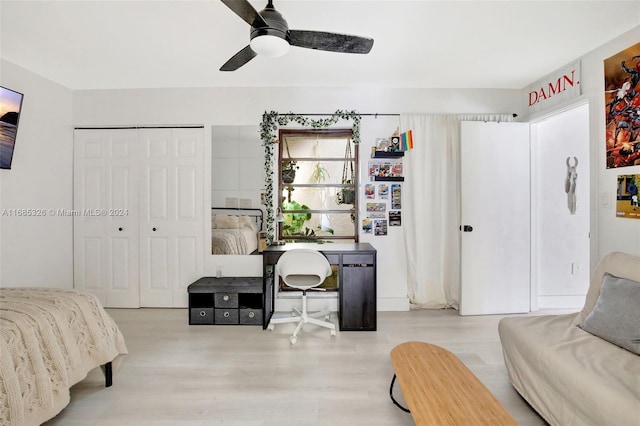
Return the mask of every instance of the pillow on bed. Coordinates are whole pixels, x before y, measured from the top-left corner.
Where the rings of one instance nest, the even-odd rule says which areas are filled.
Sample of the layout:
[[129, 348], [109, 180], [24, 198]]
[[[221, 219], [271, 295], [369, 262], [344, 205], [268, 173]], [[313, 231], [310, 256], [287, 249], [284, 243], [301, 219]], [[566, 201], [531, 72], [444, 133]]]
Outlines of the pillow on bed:
[[255, 218], [253, 218], [249, 216], [239, 216], [239, 227], [245, 228], [243, 227], [251, 228], [254, 232], [258, 233], [258, 226], [254, 219]]
[[214, 217], [213, 228], [222, 229], [236, 229], [240, 228], [239, 221], [237, 216], [221, 215], [215, 215]]
[[600, 293], [593, 311], [587, 317], [581, 328], [588, 332], [634, 353], [640, 355], [640, 283], [629, 279], [615, 277], [609, 274], [605, 274]]

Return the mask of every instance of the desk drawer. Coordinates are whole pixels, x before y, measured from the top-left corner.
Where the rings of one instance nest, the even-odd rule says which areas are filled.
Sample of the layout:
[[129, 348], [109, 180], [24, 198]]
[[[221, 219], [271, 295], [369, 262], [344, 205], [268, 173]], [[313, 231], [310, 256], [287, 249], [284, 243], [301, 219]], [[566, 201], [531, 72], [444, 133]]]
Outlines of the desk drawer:
[[325, 255], [330, 264], [335, 265], [339, 264], [339, 255], [337, 254], [327, 254]]
[[215, 309], [215, 325], [235, 324], [239, 323], [238, 313], [238, 309]]
[[251, 325], [262, 324], [263, 316], [262, 309], [257, 309], [247, 308], [245, 309], [239, 309], [239, 323], [242, 324]]
[[362, 264], [370, 265], [374, 264], [374, 254], [343, 254], [343, 265]]
[[223, 293], [215, 293], [214, 298], [214, 304], [215, 308], [238, 308], [238, 293], [229, 293], [225, 292]]
[[214, 324], [213, 308], [190, 308], [190, 324], [206, 324], [210, 325]]

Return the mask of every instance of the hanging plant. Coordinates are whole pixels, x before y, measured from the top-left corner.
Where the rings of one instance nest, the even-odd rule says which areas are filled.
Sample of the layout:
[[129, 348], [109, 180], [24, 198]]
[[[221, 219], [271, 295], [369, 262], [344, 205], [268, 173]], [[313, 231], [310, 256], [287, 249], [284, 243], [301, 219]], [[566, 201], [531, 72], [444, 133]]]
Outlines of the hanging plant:
[[284, 141], [287, 153], [287, 159], [282, 161], [282, 168], [281, 170], [283, 183], [291, 184], [295, 181], [296, 172], [299, 168], [296, 160], [292, 160], [287, 140]]
[[[343, 165], [342, 184], [352, 185], [354, 181], [354, 171], [353, 162], [351, 159], [351, 145], [349, 140], [347, 140], [345, 152], [345, 160]], [[355, 189], [352, 187], [343, 187], [336, 195], [336, 202], [338, 205], [343, 204], [355, 204]]]
[[325, 181], [327, 177], [330, 177], [329, 173], [324, 165], [320, 162], [318, 162], [314, 167], [313, 173], [312, 176], [316, 183], [320, 183]]
[[285, 114], [280, 114], [276, 111], [264, 112], [260, 129], [260, 135], [265, 152], [265, 160], [264, 164], [265, 174], [265, 199], [267, 243], [269, 244], [273, 241], [275, 234], [274, 196], [273, 192], [274, 188], [273, 182], [274, 172], [274, 144], [279, 143], [275, 136], [278, 126], [284, 126], [293, 122], [305, 127], [310, 127], [314, 129], [320, 129], [328, 127], [336, 123], [340, 120], [352, 120], [352, 139], [354, 144], [359, 144], [360, 140], [360, 125], [361, 117], [356, 111], [350, 111], [336, 110], [336, 112], [327, 118], [319, 119], [315, 120], [308, 117], [290, 112]]

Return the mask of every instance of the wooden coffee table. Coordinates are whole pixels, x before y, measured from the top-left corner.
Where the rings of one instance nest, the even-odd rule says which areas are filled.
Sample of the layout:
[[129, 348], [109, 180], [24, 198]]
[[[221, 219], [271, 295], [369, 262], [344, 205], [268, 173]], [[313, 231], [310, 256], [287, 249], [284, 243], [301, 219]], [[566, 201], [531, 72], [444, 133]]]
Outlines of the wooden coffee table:
[[470, 370], [452, 353], [438, 346], [421, 342], [406, 342], [395, 347], [391, 352], [391, 358], [394, 370], [403, 394], [415, 422], [417, 426], [454, 425], [517, 425], [516, 421]]

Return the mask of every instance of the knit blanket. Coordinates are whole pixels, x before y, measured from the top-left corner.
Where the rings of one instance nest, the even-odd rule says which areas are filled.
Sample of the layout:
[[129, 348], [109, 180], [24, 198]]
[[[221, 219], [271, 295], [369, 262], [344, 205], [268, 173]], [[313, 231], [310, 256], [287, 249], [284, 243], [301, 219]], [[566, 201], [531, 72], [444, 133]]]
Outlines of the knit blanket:
[[257, 249], [258, 245], [257, 234], [252, 228], [248, 228], [231, 229], [212, 229], [212, 254], [222, 254], [245, 255], [250, 253]]
[[39, 425], [57, 415], [70, 401], [70, 387], [85, 378], [90, 370], [115, 360], [128, 352], [124, 339], [117, 325], [94, 296], [79, 292], [54, 289], [16, 288], [0, 288], [0, 424], [9, 426], [28, 425]]

